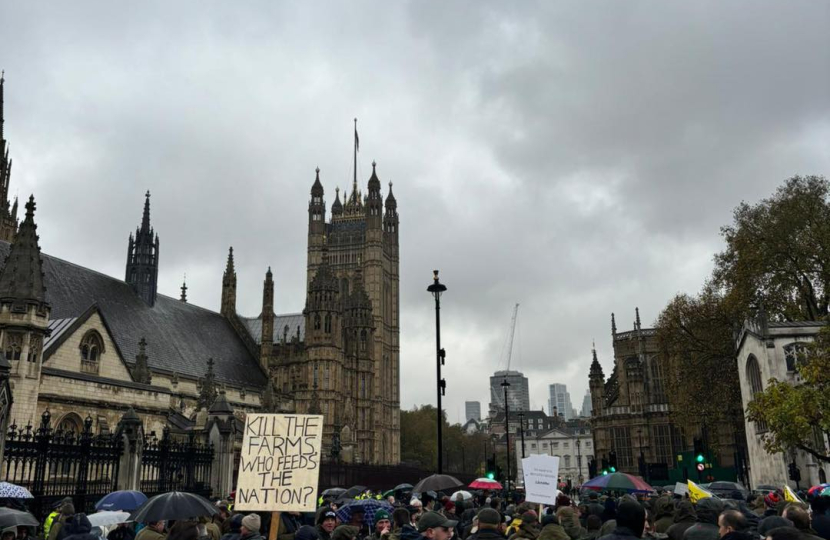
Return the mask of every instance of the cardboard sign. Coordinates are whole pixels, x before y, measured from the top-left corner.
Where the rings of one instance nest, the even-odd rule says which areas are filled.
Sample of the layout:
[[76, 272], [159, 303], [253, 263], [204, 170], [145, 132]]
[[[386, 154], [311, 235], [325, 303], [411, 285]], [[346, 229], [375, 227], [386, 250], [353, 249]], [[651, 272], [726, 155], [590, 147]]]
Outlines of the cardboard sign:
[[687, 495], [689, 491], [688, 488], [688, 484], [685, 482], [677, 482], [673, 491], [673, 494], [681, 496]]
[[235, 509], [247, 511], [295, 511], [300, 512], [315, 511], [316, 505], [323, 424], [323, 415], [253, 414], [249, 413], [246, 417], [236, 490]]
[[523, 475], [527, 501], [537, 503], [552, 505], [556, 505], [556, 498], [559, 493], [558, 486], [559, 456], [554, 456], [534, 454], [522, 460]]

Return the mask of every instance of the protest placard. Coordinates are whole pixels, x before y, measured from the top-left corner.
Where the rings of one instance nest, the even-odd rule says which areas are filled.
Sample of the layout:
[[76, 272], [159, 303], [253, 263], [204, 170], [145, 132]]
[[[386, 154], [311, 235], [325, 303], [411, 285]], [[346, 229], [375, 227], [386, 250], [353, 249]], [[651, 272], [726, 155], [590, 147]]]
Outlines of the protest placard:
[[315, 511], [320, 462], [323, 417], [318, 415], [266, 414], [248, 414], [246, 417], [236, 490], [235, 511], [292, 511], [305, 512]]
[[559, 492], [558, 487], [559, 456], [539, 455], [535, 454], [521, 460], [527, 501], [555, 506], [557, 496]]

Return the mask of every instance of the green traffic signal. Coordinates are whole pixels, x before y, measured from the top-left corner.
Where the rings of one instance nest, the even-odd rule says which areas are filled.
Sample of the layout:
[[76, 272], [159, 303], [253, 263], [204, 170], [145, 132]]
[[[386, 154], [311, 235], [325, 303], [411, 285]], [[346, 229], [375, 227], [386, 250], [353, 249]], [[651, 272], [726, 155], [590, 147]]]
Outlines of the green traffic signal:
[[703, 454], [697, 454], [696, 459], [697, 462], [699, 463], [703, 463], [705, 459]]
[[488, 472], [486, 476], [487, 478], [492, 480], [493, 479], [495, 478], [495, 474], [492, 472]]
[[616, 473], [616, 468], [612, 466], [610, 469], [610, 472], [614, 473], [615, 471]]
[[602, 473], [604, 475], [608, 475], [608, 471], [607, 470], [603, 470]]

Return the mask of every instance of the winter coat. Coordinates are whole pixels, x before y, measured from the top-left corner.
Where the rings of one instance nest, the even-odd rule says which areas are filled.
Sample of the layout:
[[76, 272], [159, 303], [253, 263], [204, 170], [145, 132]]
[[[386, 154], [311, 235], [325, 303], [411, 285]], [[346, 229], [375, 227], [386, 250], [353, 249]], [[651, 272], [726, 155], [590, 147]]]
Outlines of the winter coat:
[[68, 529], [64, 531], [64, 528], [71, 520], [73, 516], [61, 515], [57, 519], [53, 520], [48, 537], [48, 540], [61, 540], [66, 537], [69, 533]]
[[240, 536], [240, 540], [264, 540], [263, 538], [259, 532], [251, 532], [247, 534]]
[[107, 540], [134, 540], [136, 536], [135, 531], [131, 523], [126, 526], [121, 526], [117, 527], [111, 531], [106, 536]]
[[586, 531], [585, 535], [579, 540], [597, 540], [599, 537], [600, 530], [594, 530], [590, 531]]
[[636, 540], [641, 538], [628, 528], [624, 527], [616, 527], [612, 533], [601, 537], [599, 540]]
[[[494, 529], [479, 529], [477, 532], [469, 536], [467, 540], [505, 540], [504, 536]], [[565, 538], [560, 540], [566, 540]]]
[[528, 523], [522, 522], [522, 523], [518, 530], [514, 534], [510, 536], [508, 540], [536, 540], [538, 537], [540, 532], [539, 527], [537, 523]]
[[756, 540], [757, 536], [744, 531], [735, 531], [728, 533], [721, 538], [721, 540]]
[[681, 501], [678, 505], [674, 517], [674, 524], [670, 526], [666, 532], [670, 540], [683, 540], [684, 532], [696, 522], [696, 514], [692, 503], [688, 501]]
[[401, 527], [401, 529], [392, 533], [389, 538], [391, 540], [419, 540], [421, 537], [420, 533], [417, 530], [413, 525], [406, 524]]
[[157, 532], [149, 527], [144, 527], [138, 534], [134, 540], [165, 540], [166, 536], [165, 534]]
[[825, 540], [830, 540], [830, 516], [823, 514], [819, 514], [814, 512], [812, 517], [811, 524], [817, 535]]
[[319, 524], [315, 526], [320, 537], [320, 540], [331, 540], [331, 534], [325, 530], [323, 528], [321, 524]]
[[604, 510], [601, 516], [603, 523], [612, 520], [616, 520], [616, 503], [613, 499], [609, 498], [605, 502]]
[[542, 528], [537, 540], [571, 540], [564, 528], [560, 525], [556, 523], [553, 523], [546, 525]]
[[206, 530], [210, 539], [211, 540], [220, 540], [222, 535], [221, 531], [219, 527], [216, 523], [210, 522], [205, 523]]
[[674, 516], [675, 508], [672, 499], [668, 497], [660, 497], [655, 501], [654, 508], [654, 516], [655, 520], [654, 529], [656, 533], [667, 533], [670, 526], [674, 524]]
[[223, 535], [220, 540], [240, 540], [241, 533], [237, 532], [230, 532]]
[[595, 515], [601, 518], [605, 509], [602, 505], [597, 502], [588, 502], [587, 508], [586, 519], [588, 515]]
[[723, 504], [721, 500], [714, 497], [709, 497], [698, 502], [695, 509], [697, 517], [696, 523], [687, 529], [684, 533], [683, 540], [719, 540], [720, 537], [718, 524], [718, 516], [723, 510]]
[[588, 532], [580, 524], [578, 517], [572, 507], [562, 507], [556, 512], [561, 524], [561, 525], [571, 540], [578, 540]]
[[277, 536], [277, 540], [294, 540], [294, 535], [301, 524], [300, 523], [298, 517], [287, 513], [281, 514]]
[[70, 522], [64, 525], [68, 530], [69, 534], [64, 538], [67, 540], [98, 540], [97, 536], [91, 534], [92, 525], [84, 512], [83, 513], [75, 514]]

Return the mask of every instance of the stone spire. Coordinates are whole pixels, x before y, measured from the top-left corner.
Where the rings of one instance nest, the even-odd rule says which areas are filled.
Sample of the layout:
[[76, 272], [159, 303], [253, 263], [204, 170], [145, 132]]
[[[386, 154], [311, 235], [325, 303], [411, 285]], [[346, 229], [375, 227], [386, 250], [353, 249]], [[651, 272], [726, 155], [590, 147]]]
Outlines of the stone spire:
[[150, 222], [150, 192], [146, 191], [145, 200], [141, 224], [136, 230], [135, 237], [131, 234], [128, 240], [128, 256], [126, 265], [125, 280], [132, 288], [136, 294], [150, 306], [154, 306], [157, 292], [159, 245], [159, 239], [152, 229]]
[[339, 186], [336, 189], [336, 197], [334, 202], [332, 206], [332, 216], [337, 216], [342, 215], [343, 211], [343, 206], [340, 200], [339, 193]]
[[182, 285], [180, 289], [181, 290], [180, 301], [184, 303], [187, 303], [187, 292], [188, 288], [186, 284], [186, 273], [184, 276]]
[[9, 212], [9, 203], [10, 181], [12, 162], [9, 156], [9, 146], [4, 135], [4, 76], [0, 72], [0, 240], [12, 242], [17, 231], [18, 225], [16, 211]]
[[214, 360], [210, 358], [207, 364], [208, 368], [206, 374], [199, 382], [199, 396], [197, 402], [197, 410], [204, 409], [208, 411], [215, 401], [218, 395], [218, 391], [215, 379], [214, 366]]
[[611, 325], [612, 337], [616, 335], [617, 331], [617, 329], [615, 319], [615, 315], [612, 311], [611, 318]]
[[274, 309], [274, 291], [273, 274], [269, 265], [263, 284], [263, 299], [261, 317], [261, 336], [260, 361], [263, 368], [267, 371], [269, 366], [269, 362], [273, 347], [275, 318]]
[[590, 368], [589, 374], [589, 378], [592, 379], [599, 378], [600, 380], [604, 380], [604, 374], [601, 366], [598, 360], [595, 344], [592, 348], [592, 362]]
[[641, 321], [640, 317], [639, 308], [635, 306], [635, 330], [641, 330]]
[[237, 280], [234, 263], [233, 247], [230, 247], [225, 270], [223, 274], [221, 304], [220, 311], [222, 315], [229, 317], [236, 314], [235, 304], [236, 300], [236, 292]]
[[33, 194], [26, 205], [26, 215], [7, 257], [0, 275], [0, 301], [10, 301], [14, 304], [31, 304], [48, 307], [46, 300], [46, 290], [42, 265], [41, 251], [38, 243], [37, 226], [34, 221], [34, 214], [36, 206]]

